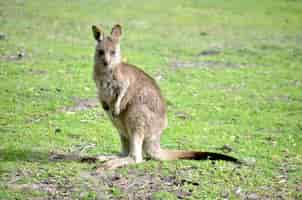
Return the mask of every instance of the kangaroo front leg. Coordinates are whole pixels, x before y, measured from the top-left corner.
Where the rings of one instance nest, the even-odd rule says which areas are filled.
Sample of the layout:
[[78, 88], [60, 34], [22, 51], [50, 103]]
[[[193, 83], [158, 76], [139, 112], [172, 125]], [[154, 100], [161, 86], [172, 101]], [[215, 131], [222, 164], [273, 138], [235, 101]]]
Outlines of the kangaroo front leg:
[[116, 101], [115, 106], [114, 104], [114, 109], [113, 114], [114, 116], [118, 116], [120, 114], [121, 108], [120, 106], [122, 98], [124, 97], [126, 93], [130, 83], [129, 84], [129, 80], [127, 80], [120, 85], [121, 89]]
[[121, 147], [121, 151], [120, 156], [124, 157], [128, 156], [129, 152], [129, 139], [126, 137], [121, 133], [118, 135], [120, 135]]
[[131, 164], [143, 162], [142, 148], [143, 140], [143, 136], [138, 134], [134, 134], [130, 139], [130, 151], [128, 156], [126, 157], [110, 160], [106, 162], [99, 167], [97, 168], [97, 172], [100, 172], [106, 169], [113, 169]]
[[133, 135], [132, 136], [130, 140], [130, 149], [129, 156], [133, 158], [135, 162], [135, 163], [139, 163], [143, 161], [143, 151], [142, 153], [143, 145], [143, 139], [144, 139], [143, 135], [137, 133]]

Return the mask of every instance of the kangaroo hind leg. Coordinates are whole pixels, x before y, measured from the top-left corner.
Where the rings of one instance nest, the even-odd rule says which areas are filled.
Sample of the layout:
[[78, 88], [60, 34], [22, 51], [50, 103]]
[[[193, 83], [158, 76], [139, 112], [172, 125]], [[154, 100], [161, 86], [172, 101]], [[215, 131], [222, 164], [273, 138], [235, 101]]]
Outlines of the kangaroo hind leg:
[[128, 156], [111, 160], [108, 161], [101, 165], [97, 168], [97, 172], [100, 172], [107, 169], [113, 169], [131, 164], [133, 164], [143, 162], [142, 149], [143, 140], [143, 136], [141, 134], [135, 133], [129, 138], [129, 152]]

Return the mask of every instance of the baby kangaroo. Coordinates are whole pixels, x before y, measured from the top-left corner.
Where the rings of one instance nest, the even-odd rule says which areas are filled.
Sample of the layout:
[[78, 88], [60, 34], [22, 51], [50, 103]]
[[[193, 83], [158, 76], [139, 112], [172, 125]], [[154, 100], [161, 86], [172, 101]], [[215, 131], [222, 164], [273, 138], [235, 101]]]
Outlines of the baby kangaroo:
[[172, 150], [162, 149], [160, 145], [160, 139], [164, 129], [167, 127], [167, 111], [165, 101], [158, 86], [154, 80], [143, 71], [135, 66], [122, 62], [121, 57], [120, 42], [122, 34], [122, 29], [120, 25], [116, 25], [112, 28], [111, 35], [105, 37], [104, 33], [99, 26], [92, 26], [93, 35], [96, 41], [96, 45], [94, 63], [94, 72], [93, 76], [97, 89], [98, 97], [113, 124], [117, 128], [121, 140], [122, 148], [121, 154], [117, 156], [99, 157], [100, 160], [108, 160], [100, 166], [99, 169], [112, 169], [134, 163], [138, 163], [142, 162], [144, 153], [153, 159], [160, 160], [190, 159], [197, 160], [209, 159], [212, 160], [224, 160], [239, 163], [241, 162], [233, 157], [217, 153], [196, 151]]

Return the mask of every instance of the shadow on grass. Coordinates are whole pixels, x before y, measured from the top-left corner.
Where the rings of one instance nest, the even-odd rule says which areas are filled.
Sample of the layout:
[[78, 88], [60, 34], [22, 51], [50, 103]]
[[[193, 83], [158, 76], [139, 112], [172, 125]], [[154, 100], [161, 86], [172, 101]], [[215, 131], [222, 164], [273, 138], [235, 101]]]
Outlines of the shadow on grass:
[[0, 162], [15, 162], [19, 161], [34, 162], [46, 163], [51, 162], [69, 162], [74, 161], [84, 163], [82, 162], [89, 163], [95, 163], [98, 159], [94, 156], [81, 155], [77, 153], [64, 153], [40, 151], [34, 151], [30, 149], [0, 149]]
[[7, 161], [5, 162], [12, 161], [10, 162], [19, 161], [38, 162], [48, 162], [49, 154], [49, 152], [39, 151], [34, 151], [30, 149], [18, 149], [11, 148], [7, 149], [0, 149], [0, 162]]

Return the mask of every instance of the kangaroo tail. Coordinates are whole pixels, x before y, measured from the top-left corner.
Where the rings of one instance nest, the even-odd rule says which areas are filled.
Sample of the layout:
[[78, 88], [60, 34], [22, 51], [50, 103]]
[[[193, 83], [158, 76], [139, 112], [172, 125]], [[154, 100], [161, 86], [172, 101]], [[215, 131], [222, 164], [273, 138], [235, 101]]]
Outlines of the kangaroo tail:
[[179, 159], [192, 160], [223, 160], [233, 162], [239, 164], [241, 164], [241, 161], [240, 161], [236, 158], [226, 155], [218, 153], [211, 152], [193, 151], [172, 150], [171, 150], [162, 149], [156, 153], [156, 159], [161, 160], [175, 160]]

